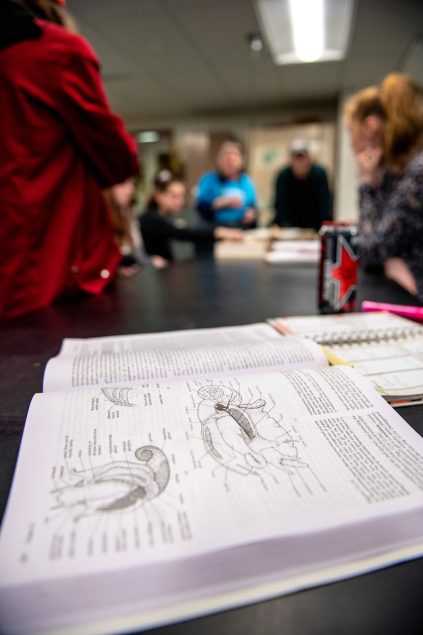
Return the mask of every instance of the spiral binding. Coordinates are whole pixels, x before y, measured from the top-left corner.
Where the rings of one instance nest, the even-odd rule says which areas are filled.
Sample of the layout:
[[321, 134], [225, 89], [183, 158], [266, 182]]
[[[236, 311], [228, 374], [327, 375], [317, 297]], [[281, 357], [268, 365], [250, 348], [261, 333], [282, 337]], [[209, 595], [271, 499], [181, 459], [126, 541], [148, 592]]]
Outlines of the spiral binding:
[[353, 331], [342, 333], [324, 332], [317, 334], [306, 336], [320, 344], [325, 345], [376, 343], [391, 341], [407, 340], [416, 337], [423, 337], [423, 327], [416, 325], [411, 326], [386, 329], [382, 331], [368, 330]]

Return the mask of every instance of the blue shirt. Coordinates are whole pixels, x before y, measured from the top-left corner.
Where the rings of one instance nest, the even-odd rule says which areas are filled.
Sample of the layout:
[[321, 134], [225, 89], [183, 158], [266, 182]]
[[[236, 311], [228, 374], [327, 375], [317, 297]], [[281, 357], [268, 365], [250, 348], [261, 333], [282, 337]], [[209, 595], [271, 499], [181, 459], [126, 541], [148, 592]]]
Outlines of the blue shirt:
[[[253, 182], [247, 174], [243, 173], [237, 179], [231, 180], [224, 178], [216, 172], [211, 172], [204, 175], [199, 181], [198, 188], [196, 206], [201, 215], [207, 220], [211, 220], [214, 224], [218, 225], [241, 226], [243, 218], [248, 208], [257, 208], [256, 193]], [[243, 205], [238, 208], [224, 208], [216, 210], [212, 209], [212, 204], [214, 200], [223, 196], [233, 196], [241, 199]]]

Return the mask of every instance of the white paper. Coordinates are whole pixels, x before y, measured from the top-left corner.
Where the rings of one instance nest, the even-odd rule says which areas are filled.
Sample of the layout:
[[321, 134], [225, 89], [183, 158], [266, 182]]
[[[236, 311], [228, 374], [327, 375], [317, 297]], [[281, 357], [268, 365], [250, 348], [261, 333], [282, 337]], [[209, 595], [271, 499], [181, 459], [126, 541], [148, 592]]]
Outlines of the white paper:
[[266, 253], [265, 260], [268, 264], [279, 264], [302, 263], [317, 263], [319, 259], [319, 255], [317, 252], [309, 251], [294, 252], [294, 251], [285, 252], [281, 251], [274, 251]]
[[278, 339], [277, 333], [265, 323], [256, 323], [243, 326], [234, 326], [205, 329], [192, 329], [144, 334], [87, 338], [64, 338], [59, 355], [71, 357], [93, 353], [118, 353], [132, 351], [158, 349], [164, 348], [174, 350], [184, 349], [187, 345], [193, 348], [203, 346], [208, 343], [217, 344], [235, 344]]
[[339, 357], [352, 364], [362, 375], [367, 377], [381, 394], [394, 397], [401, 396], [423, 395], [423, 341], [415, 339], [400, 341], [394, 341], [383, 344], [367, 344], [369, 345], [331, 347], [331, 351]]
[[270, 264], [280, 264], [296, 262], [309, 262], [318, 263], [320, 256], [320, 242], [317, 240], [299, 240], [287, 241], [277, 241], [272, 244], [271, 251], [268, 252], [265, 257], [265, 261]]
[[414, 335], [423, 337], [423, 328], [409, 320], [396, 315], [384, 312], [370, 313], [349, 313], [334, 315], [281, 317], [269, 320], [272, 325], [281, 332], [309, 338], [324, 344], [329, 344], [344, 341], [351, 342], [378, 341], [395, 337], [404, 337]]
[[44, 391], [65, 390], [96, 385], [112, 386], [118, 384], [133, 385], [144, 381], [192, 378], [201, 376], [210, 377], [230, 375], [235, 372], [242, 374], [263, 370], [268, 371], [289, 368], [320, 367], [328, 364], [326, 358], [320, 347], [313, 342], [292, 338], [283, 338], [267, 324], [245, 327], [202, 330], [196, 331], [85, 340], [65, 340], [61, 354], [48, 362], [44, 379]]
[[272, 251], [280, 252], [315, 253], [320, 254], [320, 240], [295, 240], [291, 241], [287, 240], [275, 241], [272, 245]]

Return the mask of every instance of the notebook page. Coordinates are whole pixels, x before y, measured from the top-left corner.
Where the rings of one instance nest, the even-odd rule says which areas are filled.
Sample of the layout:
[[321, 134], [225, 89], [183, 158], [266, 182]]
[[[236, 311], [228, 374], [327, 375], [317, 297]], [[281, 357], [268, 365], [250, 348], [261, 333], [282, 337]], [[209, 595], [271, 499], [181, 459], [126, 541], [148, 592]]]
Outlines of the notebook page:
[[375, 386], [379, 393], [385, 396], [423, 396], [423, 339], [412, 338], [398, 341], [389, 341], [382, 343], [355, 345], [344, 345], [336, 347], [331, 347], [331, 352], [340, 358], [350, 363]]
[[311, 339], [322, 344], [329, 344], [347, 342], [364, 342], [379, 341], [384, 339], [423, 336], [423, 328], [411, 321], [394, 314], [383, 312], [371, 313], [349, 313], [332, 315], [281, 317], [267, 320], [276, 330], [285, 335], [296, 335]]

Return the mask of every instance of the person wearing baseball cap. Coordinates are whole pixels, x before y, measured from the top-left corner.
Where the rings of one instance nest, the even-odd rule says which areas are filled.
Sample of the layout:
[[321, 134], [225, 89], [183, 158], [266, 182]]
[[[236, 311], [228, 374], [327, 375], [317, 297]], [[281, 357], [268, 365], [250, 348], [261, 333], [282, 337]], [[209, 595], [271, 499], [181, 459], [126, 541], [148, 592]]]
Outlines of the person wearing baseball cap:
[[303, 139], [295, 139], [290, 145], [290, 153], [291, 157], [303, 155], [308, 155], [309, 157], [310, 151], [309, 144]]
[[122, 258], [102, 191], [135, 175], [139, 170], [136, 143], [126, 131], [122, 120], [111, 112], [100, 76], [98, 59], [83, 37], [69, 31], [67, 13], [61, 0], [1, 0], [0, 5], [0, 135], [2, 142], [0, 157], [0, 198], [2, 206], [2, 220], [0, 224], [0, 316], [12, 317], [50, 304], [60, 295], [78, 290], [94, 294], [100, 293], [113, 277]]
[[327, 175], [323, 167], [313, 162], [310, 151], [310, 147], [306, 140], [298, 138], [293, 140], [289, 147], [290, 163], [278, 173], [275, 184], [275, 194], [274, 203], [275, 213], [273, 224], [284, 227], [295, 227], [319, 229], [323, 221], [331, 219], [331, 199]]

